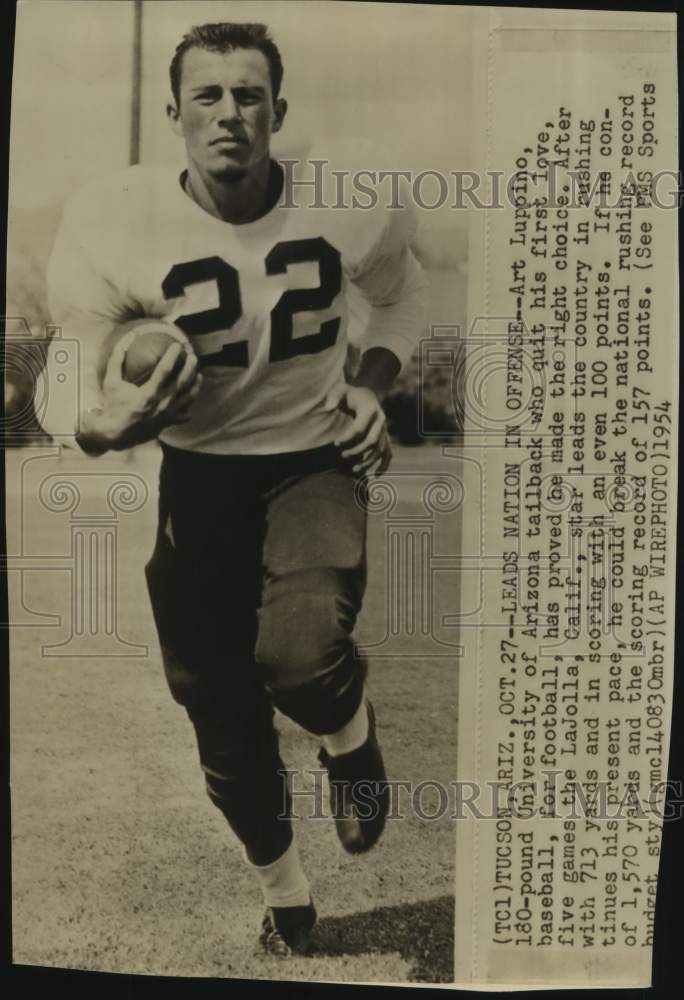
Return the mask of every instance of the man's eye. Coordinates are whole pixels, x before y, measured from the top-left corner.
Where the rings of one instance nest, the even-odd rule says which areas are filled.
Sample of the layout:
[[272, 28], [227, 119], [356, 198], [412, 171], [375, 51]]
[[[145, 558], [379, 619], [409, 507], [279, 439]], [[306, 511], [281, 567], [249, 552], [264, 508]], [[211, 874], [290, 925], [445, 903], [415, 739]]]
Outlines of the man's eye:
[[217, 95], [210, 93], [203, 94], [199, 94], [195, 99], [198, 103], [207, 104], [213, 103], [217, 99]]
[[261, 99], [261, 94], [257, 92], [253, 92], [241, 91], [236, 96], [241, 104], [253, 104], [258, 103]]

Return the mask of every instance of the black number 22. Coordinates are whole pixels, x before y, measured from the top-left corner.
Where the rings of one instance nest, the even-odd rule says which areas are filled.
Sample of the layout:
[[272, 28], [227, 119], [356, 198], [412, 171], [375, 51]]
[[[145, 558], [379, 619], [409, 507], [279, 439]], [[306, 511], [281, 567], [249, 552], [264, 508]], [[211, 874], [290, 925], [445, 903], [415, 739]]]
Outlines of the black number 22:
[[[293, 318], [296, 313], [327, 309], [341, 290], [342, 271], [339, 252], [321, 237], [277, 243], [265, 258], [266, 275], [283, 275], [291, 264], [309, 262], [319, 263], [320, 286], [310, 289], [289, 289], [283, 293], [271, 312], [270, 362], [289, 359], [298, 355], [319, 353], [336, 343], [340, 322], [339, 317], [324, 321], [317, 332], [293, 338]], [[214, 281], [217, 287], [219, 304], [214, 308], [180, 316], [174, 321], [187, 336], [199, 336], [231, 328], [243, 314], [238, 271], [217, 255], [174, 265], [162, 283], [162, 290], [167, 300], [183, 295], [187, 287], [201, 282]], [[201, 364], [247, 367], [249, 363], [247, 340], [225, 343], [219, 352], [202, 355]]]

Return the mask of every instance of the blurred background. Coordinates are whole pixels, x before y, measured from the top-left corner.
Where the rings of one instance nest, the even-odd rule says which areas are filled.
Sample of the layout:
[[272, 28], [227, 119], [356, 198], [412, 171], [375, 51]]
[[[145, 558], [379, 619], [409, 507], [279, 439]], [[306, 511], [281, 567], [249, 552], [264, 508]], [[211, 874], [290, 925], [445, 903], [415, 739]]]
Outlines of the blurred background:
[[[164, 109], [169, 100], [168, 66], [179, 38], [192, 25], [209, 21], [264, 21], [281, 49], [285, 70], [282, 92], [290, 104], [285, 126], [274, 142], [275, 155], [296, 157], [313, 142], [325, 150], [325, 137], [370, 139], [391, 149], [398, 170], [451, 172], [469, 169], [472, 8], [441, 10], [438, 6], [298, 0], [266, 2], [170, 2], [159, 0], [24, 0], [17, 12], [11, 130], [8, 279], [5, 315], [6, 442], [12, 446], [44, 442], [32, 402], [36, 384], [41, 378], [45, 339], [50, 335], [45, 289], [45, 269], [65, 199], [88, 181], [136, 162], [183, 161], [183, 145], [169, 130]], [[430, 326], [452, 343], [465, 322], [467, 258], [467, 214], [451, 206], [452, 197], [439, 209], [419, 211], [420, 230], [414, 247], [428, 274], [431, 288]], [[447, 363], [425, 364], [425, 345], [405, 368], [386, 408], [391, 429], [396, 440], [408, 445], [448, 439], [458, 430], [459, 420], [455, 403], [453, 351], [441, 352]], [[425, 200], [435, 198], [436, 187], [425, 185]]]

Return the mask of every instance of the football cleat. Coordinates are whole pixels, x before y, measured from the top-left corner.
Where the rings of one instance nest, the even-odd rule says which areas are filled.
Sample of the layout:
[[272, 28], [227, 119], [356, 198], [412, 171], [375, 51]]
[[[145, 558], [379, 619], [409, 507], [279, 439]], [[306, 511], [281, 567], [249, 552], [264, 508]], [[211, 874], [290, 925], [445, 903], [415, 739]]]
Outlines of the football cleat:
[[311, 931], [316, 922], [317, 914], [312, 901], [307, 906], [285, 907], [269, 907], [265, 912], [258, 941], [260, 946], [266, 953], [278, 958], [288, 958], [294, 955], [305, 955], [308, 950]]
[[362, 746], [346, 754], [332, 756], [322, 747], [319, 753], [319, 762], [327, 769], [329, 777], [331, 813], [335, 821], [337, 835], [345, 851], [352, 854], [362, 853], [369, 850], [378, 840], [384, 828], [389, 805], [389, 790], [382, 756], [375, 732], [375, 716], [372, 704], [367, 701], [369, 727], [368, 738]]

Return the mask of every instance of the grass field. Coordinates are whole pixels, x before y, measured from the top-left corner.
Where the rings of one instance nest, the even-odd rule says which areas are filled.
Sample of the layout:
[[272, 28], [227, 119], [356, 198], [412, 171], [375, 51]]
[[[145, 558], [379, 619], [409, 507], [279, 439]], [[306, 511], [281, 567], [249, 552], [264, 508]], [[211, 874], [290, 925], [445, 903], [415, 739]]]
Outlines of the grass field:
[[[167, 692], [142, 574], [154, 538], [157, 450], [145, 447], [133, 459], [57, 460], [49, 450], [19, 450], [7, 455], [11, 644], [13, 948], [15, 963], [162, 975], [267, 978], [366, 982], [447, 981], [452, 977], [454, 824], [447, 817], [430, 821], [409, 808], [404, 819], [391, 820], [379, 845], [364, 858], [348, 857], [339, 848], [331, 821], [300, 820], [296, 828], [319, 914], [312, 956], [285, 963], [255, 954], [254, 944], [262, 910], [258, 894], [224, 820], [205, 795], [190, 724]], [[450, 469], [435, 447], [398, 451], [389, 478], [399, 493], [396, 524], [386, 512], [369, 517], [369, 590], [356, 636], [372, 650], [370, 685], [389, 777], [416, 783], [426, 779], [447, 782], [455, 777], [457, 661], [429, 636], [395, 634], [383, 645], [391, 612], [387, 591], [389, 530], [407, 533], [425, 510], [421, 497], [425, 483]], [[142, 646], [136, 655], [53, 655], [75, 650], [56, 645], [69, 637], [74, 604], [74, 524], [90, 533], [103, 530], [107, 483], [128, 479], [149, 485], [149, 495], [135, 511], [116, 513], [116, 629], [121, 640]], [[283, 756], [290, 768], [317, 768], [315, 740], [279, 716]], [[457, 604], [456, 574], [441, 574], [435, 585], [433, 619]], [[457, 517], [434, 527], [434, 545], [457, 549]], [[76, 483], [81, 497], [76, 510], [59, 512], [59, 481]], [[112, 635], [101, 640], [111, 654]]]

